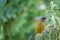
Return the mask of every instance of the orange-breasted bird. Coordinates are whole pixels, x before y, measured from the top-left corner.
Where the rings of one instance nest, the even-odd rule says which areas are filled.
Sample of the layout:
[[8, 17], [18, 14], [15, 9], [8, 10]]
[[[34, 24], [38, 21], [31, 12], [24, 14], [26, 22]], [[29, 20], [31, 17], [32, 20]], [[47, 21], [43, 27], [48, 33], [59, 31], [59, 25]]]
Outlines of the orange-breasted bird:
[[47, 19], [44, 17], [42, 17], [36, 25], [35, 28], [35, 33], [37, 34], [42, 32], [46, 27], [45, 20]]

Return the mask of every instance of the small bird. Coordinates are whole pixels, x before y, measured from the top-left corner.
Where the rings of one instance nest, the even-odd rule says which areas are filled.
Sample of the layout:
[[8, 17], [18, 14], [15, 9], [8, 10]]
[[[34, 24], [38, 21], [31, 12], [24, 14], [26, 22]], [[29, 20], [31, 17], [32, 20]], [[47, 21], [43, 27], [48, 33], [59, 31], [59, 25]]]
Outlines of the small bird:
[[42, 32], [46, 27], [45, 20], [47, 19], [44, 17], [43, 16], [35, 26], [35, 33], [37, 34]]

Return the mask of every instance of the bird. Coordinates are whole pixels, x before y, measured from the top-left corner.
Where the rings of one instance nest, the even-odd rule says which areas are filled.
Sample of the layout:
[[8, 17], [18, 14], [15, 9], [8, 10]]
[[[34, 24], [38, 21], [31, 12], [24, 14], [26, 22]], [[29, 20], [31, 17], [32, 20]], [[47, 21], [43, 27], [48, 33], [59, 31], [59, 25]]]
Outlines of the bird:
[[40, 34], [46, 27], [45, 21], [46, 19], [46, 17], [41, 17], [37, 23], [36, 22], [35, 28], [35, 32], [36, 34]]

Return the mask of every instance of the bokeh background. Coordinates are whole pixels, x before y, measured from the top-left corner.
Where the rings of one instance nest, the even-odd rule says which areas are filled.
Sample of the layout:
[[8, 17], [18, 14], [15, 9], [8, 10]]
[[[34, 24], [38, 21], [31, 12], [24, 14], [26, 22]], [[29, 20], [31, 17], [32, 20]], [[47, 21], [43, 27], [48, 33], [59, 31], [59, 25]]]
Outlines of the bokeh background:
[[[28, 40], [30, 36], [33, 35], [33, 37], [31, 38], [31, 40], [36, 40], [34, 38], [35, 36], [34, 28], [36, 23], [37, 22], [39, 21], [39, 19], [41, 16], [44, 16], [48, 18], [46, 22], [46, 24], [48, 24], [52, 22], [50, 20], [51, 18], [50, 17], [52, 16], [50, 14], [51, 13], [51, 7], [52, 5], [50, 5], [50, 3], [52, 0], [0, 0], [0, 40]], [[56, 14], [55, 16], [60, 17], [60, 0], [53, 0], [54, 1], [53, 8]], [[50, 36], [51, 35], [51, 37], [47, 38], [47, 36], [45, 36], [45, 38], [46, 40], [50, 39], [50, 40], [55, 40], [55, 39], [52, 38], [53, 35], [52, 34], [56, 33], [55, 34], [57, 34], [57, 32], [55, 32], [53, 33], [51, 32]], [[56, 35], [54, 35], [54, 38], [57, 38], [56, 40], [59, 40], [58, 36], [59, 37], [59, 35], [57, 36]], [[49, 32], [52, 31], [51, 29]], [[43, 37], [42, 40], [44, 40]], [[58, 34], [60, 33], [59, 31]], [[58, 25], [59, 23], [57, 24]], [[59, 28], [59, 25], [58, 28]], [[58, 19], [57, 19], [58, 20]], [[60, 21], [60, 20], [59, 20]], [[52, 29], [52, 28], [51, 28]], [[46, 33], [47, 34], [47, 33]]]

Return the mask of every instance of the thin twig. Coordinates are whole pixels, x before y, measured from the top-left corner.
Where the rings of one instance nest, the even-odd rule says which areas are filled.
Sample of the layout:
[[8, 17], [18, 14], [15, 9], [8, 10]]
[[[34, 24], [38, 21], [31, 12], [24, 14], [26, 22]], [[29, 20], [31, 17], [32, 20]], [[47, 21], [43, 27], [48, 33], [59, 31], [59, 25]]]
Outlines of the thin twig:
[[27, 39], [30, 40], [31, 40], [31, 39], [33, 35], [32, 35]]

